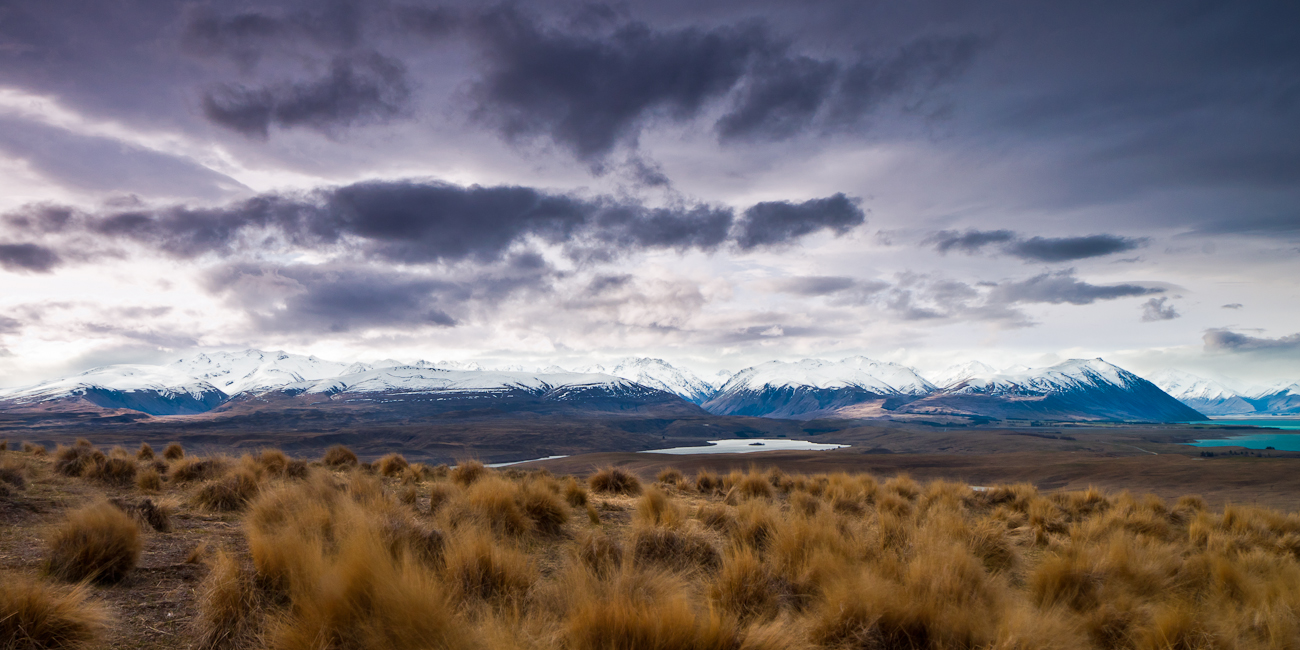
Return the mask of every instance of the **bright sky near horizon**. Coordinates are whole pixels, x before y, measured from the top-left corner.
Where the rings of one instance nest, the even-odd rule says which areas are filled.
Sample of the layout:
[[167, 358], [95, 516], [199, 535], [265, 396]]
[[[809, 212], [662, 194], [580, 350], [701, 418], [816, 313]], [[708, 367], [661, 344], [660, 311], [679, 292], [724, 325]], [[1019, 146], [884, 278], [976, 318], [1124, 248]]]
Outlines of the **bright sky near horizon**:
[[932, 371], [972, 358], [1000, 368], [1098, 356], [1145, 375], [1169, 367], [1256, 384], [1300, 379], [1300, 8], [1287, 2], [970, 3], [957, 1], [695, 2], [245, 2], [10, 0], [0, 15], [0, 386], [19, 385], [108, 363], [156, 363], [204, 349], [278, 349], [342, 360], [417, 359], [576, 366], [632, 355], [661, 357], [704, 374], [766, 361], [860, 354]]

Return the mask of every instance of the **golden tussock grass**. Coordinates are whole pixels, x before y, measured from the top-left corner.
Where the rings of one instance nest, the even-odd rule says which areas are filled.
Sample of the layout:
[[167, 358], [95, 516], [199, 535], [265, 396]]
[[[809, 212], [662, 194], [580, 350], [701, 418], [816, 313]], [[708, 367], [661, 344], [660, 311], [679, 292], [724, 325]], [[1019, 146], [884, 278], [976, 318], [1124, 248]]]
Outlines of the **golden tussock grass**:
[[141, 444], [140, 448], [136, 451], [136, 459], [143, 461], [152, 461], [155, 457], [155, 453], [152, 447], [146, 442]]
[[179, 460], [185, 456], [184, 448], [178, 443], [169, 443], [164, 449], [163, 458], [169, 461]]
[[138, 490], [147, 493], [155, 493], [160, 492], [163, 488], [163, 482], [161, 474], [155, 468], [149, 467], [139, 472], [136, 477], [136, 485]]
[[642, 488], [639, 479], [634, 475], [618, 468], [606, 467], [593, 474], [588, 480], [588, 484], [593, 491], [607, 493], [630, 495], [640, 494]]
[[103, 500], [66, 513], [63, 521], [54, 528], [48, 537], [46, 558], [44, 569], [49, 576], [72, 582], [87, 580], [106, 583], [116, 582], [125, 577], [137, 564], [143, 545], [136, 522], [124, 512]]
[[452, 482], [462, 486], [468, 486], [474, 483], [481, 478], [490, 474], [490, 470], [480, 461], [471, 459], [466, 459], [458, 462], [456, 466], [449, 471], [449, 477]]
[[343, 467], [355, 466], [359, 464], [359, 459], [353, 451], [342, 445], [336, 445], [327, 449], [321, 460], [325, 465], [336, 468]]
[[398, 475], [409, 467], [409, 463], [402, 454], [392, 453], [383, 457], [375, 463], [375, 468], [383, 477], [393, 477]]
[[229, 470], [230, 464], [227, 459], [218, 457], [204, 458], [189, 457], [179, 459], [171, 464], [169, 471], [169, 478], [172, 482], [179, 483], [210, 480], [221, 477]]
[[[701, 471], [693, 486], [673, 471], [643, 488], [632, 474], [611, 468], [594, 473], [587, 489], [579, 479], [513, 468], [496, 472], [470, 460], [447, 472], [413, 464], [392, 472], [320, 464], [291, 479], [289, 468], [295, 461], [264, 452], [234, 461], [217, 458], [218, 475], [166, 483], [172, 501], [197, 510], [225, 509], [202, 496], [211, 485], [247, 483], [240, 516], [247, 545], [218, 541], [194, 559], [209, 564], [191, 637], [176, 641], [201, 648], [333, 648], [518, 647], [538, 650], [632, 648], [757, 650], [799, 648], [1042, 650], [1300, 649], [1300, 515], [1241, 505], [1215, 510], [1193, 496], [1176, 500], [1093, 489], [1048, 494], [1026, 484], [973, 489], [961, 483], [837, 474], [809, 476], [755, 468], [718, 477]], [[54, 461], [22, 456], [44, 491]], [[131, 518], [102, 503], [98, 509], [119, 517], [112, 530], [137, 530]], [[116, 502], [144, 522], [148, 500]], [[173, 475], [207, 459], [173, 461]], [[109, 575], [93, 569], [82, 577]]]
[[30, 650], [57, 649], [80, 650], [98, 645], [108, 628], [109, 618], [104, 608], [88, 599], [88, 590], [85, 586], [69, 587], [55, 587], [28, 576], [11, 573], [0, 573], [0, 647], [9, 650]]
[[19, 490], [25, 489], [27, 485], [27, 465], [13, 461], [7, 460], [0, 464], [0, 484], [4, 484], [14, 489]]

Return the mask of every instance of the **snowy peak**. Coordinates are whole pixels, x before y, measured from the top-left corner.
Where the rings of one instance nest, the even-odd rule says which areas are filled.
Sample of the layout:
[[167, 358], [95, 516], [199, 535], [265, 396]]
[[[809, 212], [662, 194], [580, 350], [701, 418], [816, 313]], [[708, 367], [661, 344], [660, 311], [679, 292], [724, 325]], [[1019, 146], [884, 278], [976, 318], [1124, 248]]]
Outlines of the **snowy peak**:
[[855, 388], [879, 395], [925, 395], [937, 388], [911, 368], [890, 362], [880, 362], [865, 357], [857, 356], [835, 361], [807, 359], [795, 363], [772, 361], [747, 368], [735, 374], [722, 388], [720, 392], [790, 387], [809, 387], [819, 389]]
[[1223, 400], [1242, 396], [1242, 395], [1218, 382], [1179, 370], [1170, 369], [1161, 372], [1151, 377], [1150, 381], [1172, 396], [1181, 401], [1185, 401], [1189, 399], [1210, 400]]
[[1021, 372], [972, 377], [947, 386], [944, 391], [952, 393], [1044, 395], [1107, 387], [1129, 390], [1146, 381], [1129, 372], [1099, 358], [1095, 359], [1073, 359], [1046, 368], [1032, 369]]
[[250, 391], [265, 390], [297, 382], [338, 376], [347, 372], [356, 370], [358, 365], [322, 360], [316, 357], [291, 354], [282, 351], [266, 352], [255, 350], [247, 350], [240, 352], [216, 352], [178, 359], [165, 367], [194, 378], [206, 381], [229, 395]]
[[953, 365], [929, 379], [936, 387], [946, 388], [970, 379], [984, 377], [990, 377], [997, 374], [996, 370], [984, 363], [977, 361], [969, 361], [964, 363]]
[[629, 380], [648, 387], [677, 395], [695, 404], [701, 404], [712, 396], [715, 391], [713, 387], [688, 370], [676, 367], [661, 359], [640, 357], [620, 359], [608, 374]]

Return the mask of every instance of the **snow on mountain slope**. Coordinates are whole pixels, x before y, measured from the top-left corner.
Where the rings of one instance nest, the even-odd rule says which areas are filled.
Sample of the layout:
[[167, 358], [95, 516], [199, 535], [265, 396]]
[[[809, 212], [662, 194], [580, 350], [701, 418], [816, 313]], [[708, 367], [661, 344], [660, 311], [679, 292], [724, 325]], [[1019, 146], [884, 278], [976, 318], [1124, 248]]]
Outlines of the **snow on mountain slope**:
[[431, 367], [400, 366], [370, 370], [359, 373], [311, 381], [298, 382], [279, 387], [280, 391], [298, 394], [422, 393], [435, 392], [494, 392], [518, 390], [536, 394], [567, 387], [600, 387], [611, 391], [628, 392], [643, 392], [645, 388], [624, 379], [604, 374], [559, 372], [553, 373], [536, 373], [500, 371], [451, 370]]
[[1043, 395], [1104, 386], [1111, 386], [1127, 389], [1145, 380], [1101, 359], [1073, 359], [1050, 367], [1034, 369], [1013, 373], [971, 377], [945, 388], [946, 393], [958, 393]]
[[204, 353], [174, 361], [165, 367], [194, 378], [204, 380], [231, 396], [247, 391], [261, 391], [298, 382], [335, 377], [345, 373], [373, 367], [367, 364], [353, 364], [323, 360], [313, 356], [289, 354], [282, 351], [266, 352], [258, 350], [247, 350], [240, 352], [222, 352]]
[[1190, 407], [1208, 415], [1237, 415], [1256, 413], [1256, 407], [1247, 400], [1238, 392], [1216, 381], [1178, 370], [1169, 369], [1152, 376], [1150, 380], [1171, 396]]
[[712, 386], [703, 381], [689, 370], [678, 368], [660, 359], [640, 357], [629, 357], [619, 361], [607, 374], [627, 379], [640, 384], [675, 394], [695, 404], [701, 404], [709, 399], [715, 391]]
[[976, 377], [987, 377], [997, 374], [996, 370], [984, 363], [977, 361], [969, 361], [964, 363], [953, 365], [929, 379], [936, 387], [945, 388]]
[[850, 357], [837, 362], [809, 359], [794, 363], [772, 361], [738, 371], [703, 407], [714, 414], [790, 418], [813, 417], [817, 414], [873, 401], [894, 402], [916, 398], [933, 392], [937, 388], [910, 368], [892, 363], [883, 363], [863, 357]]
[[1269, 387], [1254, 390], [1243, 397], [1254, 406], [1257, 413], [1272, 415], [1300, 415], [1300, 383], [1282, 382]]
[[1101, 359], [1073, 359], [1050, 367], [967, 379], [947, 387], [941, 391], [906, 405], [899, 411], [916, 414], [962, 414], [1004, 418], [1033, 419], [1140, 421], [1189, 421], [1206, 419], [1203, 414], [1175, 399], [1147, 380]]
[[923, 395], [935, 390], [935, 386], [908, 367], [890, 362], [880, 362], [858, 355], [836, 362], [814, 359], [806, 359], [793, 363], [773, 361], [750, 367], [736, 373], [722, 388], [722, 392], [745, 388], [753, 390], [771, 387], [805, 386], [822, 389], [859, 388], [883, 395]]
[[165, 367], [122, 364], [95, 368], [74, 376], [43, 382], [34, 386], [22, 387], [0, 392], [0, 400], [15, 406], [25, 406], [43, 402], [80, 398], [97, 406], [110, 409], [127, 408], [155, 415], [191, 414], [207, 411], [226, 400], [227, 395], [206, 381], [196, 379], [181, 371]]

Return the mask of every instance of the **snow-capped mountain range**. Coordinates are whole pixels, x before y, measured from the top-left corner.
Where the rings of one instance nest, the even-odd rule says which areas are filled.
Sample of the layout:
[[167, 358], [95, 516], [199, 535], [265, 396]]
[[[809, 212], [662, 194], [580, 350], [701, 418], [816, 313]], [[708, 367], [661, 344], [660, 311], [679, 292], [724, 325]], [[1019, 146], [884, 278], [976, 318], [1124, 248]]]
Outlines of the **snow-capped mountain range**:
[[1166, 370], [1151, 376], [1151, 381], [1173, 397], [1205, 414], [1214, 416], [1249, 415], [1300, 415], [1300, 382], [1281, 382], [1270, 386], [1256, 387], [1240, 387], [1230, 380], [1218, 380], [1202, 377], [1179, 370]]
[[1155, 384], [1100, 359], [1068, 361], [1048, 368], [996, 370], [978, 361], [963, 363], [926, 378], [910, 367], [855, 356], [837, 361], [810, 359], [794, 362], [773, 361], [705, 379], [658, 358], [625, 358], [607, 367], [526, 369], [521, 367], [488, 369], [471, 362], [345, 363], [280, 352], [247, 351], [200, 353], [159, 366], [113, 365], [27, 387], [0, 389], [0, 409], [50, 407], [51, 403], [78, 404], [107, 409], [128, 409], [154, 415], [192, 415], [236, 404], [291, 398], [319, 405], [329, 401], [396, 401], [431, 395], [488, 400], [519, 396], [551, 402], [594, 400], [616, 410], [621, 400], [630, 403], [679, 398], [714, 414], [806, 419], [944, 415], [1001, 418], [1176, 421], [1202, 419], [1201, 412], [1216, 415], [1300, 412], [1300, 385], [1287, 384], [1245, 395], [1216, 382], [1173, 371], [1154, 376]]

